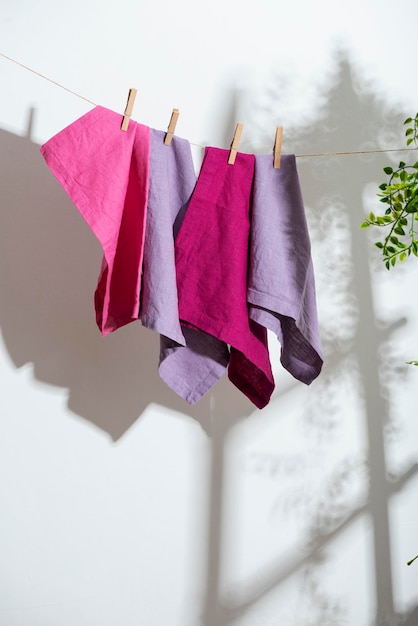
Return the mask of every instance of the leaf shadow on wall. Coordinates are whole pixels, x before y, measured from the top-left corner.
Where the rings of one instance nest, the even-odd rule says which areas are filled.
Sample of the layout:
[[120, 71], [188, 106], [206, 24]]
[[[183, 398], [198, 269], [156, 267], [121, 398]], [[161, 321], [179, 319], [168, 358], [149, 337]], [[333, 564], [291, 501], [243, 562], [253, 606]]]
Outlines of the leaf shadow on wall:
[[37, 145], [29, 139], [34, 116], [34, 110], [29, 113], [27, 137], [21, 137], [0, 129], [0, 138], [2, 211], [0, 217], [0, 322], [5, 345], [16, 368], [32, 362], [35, 379], [68, 389], [68, 406], [71, 411], [106, 431], [117, 441], [151, 403], [161, 405], [171, 410], [198, 420], [204, 429], [210, 429], [209, 418], [213, 404], [222, 406], [222, 414], [238, 417], [251, 414], [255, 407], [223, 377], [212, 392], [195, 405], [189, 405], [168, 388], [158, 376], [159, 336], [134, 322], [103, 338], [95, 325], [93, 298], [102, 256], [100, 246], [70, 200], [45, 164]]
[[[301, 409], [297, 393], [290, 400], [301, 413], [298, 433], [306, 448], [286, 469], [288, 451], [286, 436], [276, 441], [274, 458], [245, 459], [242, 472], [258, 477], [260, 491], [266, 489], [265, 482], [277, 481], [277, 497], [270, 510], [271, 523], [276, 523], [281, 538], [299, 528], [297, 543], [277, 541], [270, 546], [270, 555], [259, 567], [246, 563], [247, 574], [238, 580], [228, 579], [221, 569], [221, 542], [212, 545], [211, 558], [219, 566], [209, 571], [209, 584], [203, 626], [225, 626], [230, 623], [297, 624], [321, 625], [347, 623], [352, 609], [340, 589], [330, 579], [329, 570], [340, 572], [335, 543], [359, 523], [370, 523], [369, 546], [358, 553], [363, 562], [354, 568], [365, 572], [373, 613], [369, 626], [412, 626], [418, 620], [418, 606], [410, 606], [407, 612], [397, 611], [393, 584], [395, 565], [392, 549], [394, 539], [390, 521], [391, 497], [401, 491], [417, 474], [417, 464], [394, 479], [389, 478], [385, 447], [385, 426], [391, 420], [387, 385], [381, 382], [382, 369], [389, 366], [382, 360], [381, 348], [397, 340], [408, 320], [400, 318], [384, 325], [374, 309], [370, 252], [371, 244], [359, 226], [364, 217], [364, 189], [374, 180], [381, 182], [382, 168], [388, 161], [388, 155], [325, 157], [298, 162], [313, 247], [322, 337], [325, 355], [325, 369], [309, 390], [309, 402]], [[297, 154], [380, 148], [402, 145], [402, 121], [407, 116], [385, 105], [370, 86], [362, 84], [346, 56], [340, 55], [332, 84], [322, 95], [322, 106], [296, 133], [285, 134], [284, 149]], [[258, 115], [261, 123], [254, 122], [255, 136], [260, 137], [266, 128], [264, 144], [246, 145], [248, 151], [268, 152], [271, 148], [271, 129], [280, 123], [280, 98], [286, 99], [286, 86], [281, 82], [276, 92], [272, 80], [269, 107], [257, 110], [255, 103], [245, 113]], [[256, 545], [263, 551], [264, 540], [255, 529], [253, 535], [240, 535], [241, 514], [222, 521], [221, 508], [217, 517], [220, 529], [233, 525], [234, 552], [242, 562], [250, 544], [254, 544], [253, 560], [257, 562]], [[260, 431], [270, 415], [284, 420], [285, 393], [278, 390], [261, 418]], [[283, 607], [283, 596], [274, 596], [292, 580], [296, 582], [301, 600], [296, 608]], [[225, 431], [214, 443], [213, 457], [215, 468], [228, 456], [227, 435]], [[353, 446], [340, 447], [347, 420], [358, 421], [360, 428], [353, 440]], [[227, 476], [212, 482], [213, 497], [222, 500], [220, 493]], [[352, 581], [346, 579], [347, 588], [353, 587]], [[350, 560], [350, 547], [344, 559]], [[366, 442], [359, 436], [364, 430]], [[217, 536], [212, 522], [211, 533]]]

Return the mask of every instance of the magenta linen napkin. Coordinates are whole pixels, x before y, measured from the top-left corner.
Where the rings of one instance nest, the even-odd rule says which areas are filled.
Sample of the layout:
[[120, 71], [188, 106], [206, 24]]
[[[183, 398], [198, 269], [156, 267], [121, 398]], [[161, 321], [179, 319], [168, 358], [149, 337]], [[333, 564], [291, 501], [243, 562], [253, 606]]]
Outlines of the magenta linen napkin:
[[228, 374], [230, 380], [260, 409], [268, 403], [274, 388], [274, 383], [268, 351], [266, 329], [249, 318], [247, 303], [247, 286], [250, 225], [250, 205], [255, 159], [254, 155], [238, 153], [234, 166], [227, 163], [229, 151], [216, 148], [206, 148], [199, 177], [175, 243], [177, 282], [180, 319], [183, 325], [206, 333], [230, 346], [231, 350]]

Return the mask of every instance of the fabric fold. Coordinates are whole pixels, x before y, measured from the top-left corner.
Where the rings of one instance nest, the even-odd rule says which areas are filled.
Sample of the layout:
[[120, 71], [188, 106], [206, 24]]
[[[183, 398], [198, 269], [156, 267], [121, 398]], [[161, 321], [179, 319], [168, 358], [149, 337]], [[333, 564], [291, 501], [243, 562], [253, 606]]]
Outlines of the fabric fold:
[[103, 251], [103, 258], [95, 295], [96, 322], [101, 332], [105, 335], [138, 318], [140, 299], [141, 276], [148, 190], [150, 137], [150, 129], [131, 120], [127, 132], [120, 130], [122, 116], [103, 107], [98, 106], [61, 131], [42, 146], [40, 150], [48, 166], [61, 184], [99, 241]]
[[182, 326], [186, 346], [178, 345], [166, 336], [161, 336], [160, 343], [159, 375], [172, 390], [190, 404], [195, 404], [212, 388], [225, 373], [229, 360], [229, 352], [227, 344], [215, 337], [203, 332], [199, 329]]

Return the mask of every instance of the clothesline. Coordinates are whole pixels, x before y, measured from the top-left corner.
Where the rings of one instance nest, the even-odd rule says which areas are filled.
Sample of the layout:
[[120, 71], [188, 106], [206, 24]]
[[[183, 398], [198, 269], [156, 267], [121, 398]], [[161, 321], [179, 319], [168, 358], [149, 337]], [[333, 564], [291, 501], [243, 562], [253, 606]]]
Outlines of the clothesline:
[[[416, 148], [407, 147], [405, 148], [392, 148], [382, 149], [360, 150], [348, 151], [326, 152], [314, 153], [298, 154], [294, 155], [298, 158], [312, 157], [333, 156], [368, 154], [411, 151], [416, 150]], [[96, 103], [82, 95], [68, 88], [54, 80], [35, 70], [28, 66], [5, 54], [0, 51], [0, 56], [14, 63], [32, 73], [49, 82], [96, 107]], [[191, 145], [202, 148], [206, 146], [197, 143], [189, 142]]]

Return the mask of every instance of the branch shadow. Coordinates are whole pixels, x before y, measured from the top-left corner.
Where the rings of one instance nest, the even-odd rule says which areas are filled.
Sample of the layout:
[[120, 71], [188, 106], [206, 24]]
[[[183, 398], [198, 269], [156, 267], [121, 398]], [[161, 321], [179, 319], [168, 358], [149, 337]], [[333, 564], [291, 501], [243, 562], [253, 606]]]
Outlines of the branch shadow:
[[[391, 156], [379, 154], [341, 157], [299, 158], [298, 163], [313, 249], [321, 333], [325, 355], [325, 367], [318, 380], [313, 384], [308, 407], [303, 410], [302, 422], [305, 440], [321, 441], [332, 447], [339, 424], [344, 417], [344, 405], [347, 397], [359, 397], [357, 412], [361, 417], [369, 446], [350, 457], [340, 458], [316, 494], [307, 494], [302, 473], [299, 494], [290, 484], [291, 498], [286, 505], [295, 520], [303, 519], [303, 545], [260, 569], [233, 587], [209, 593], [203, 626], [225, 626], [230, 623], [249, 623], [255, 607], [296, 574], [303, 575], [305, 590], [310, 590], [311, 610], [308, 625], [332, 625], [347, 623], [348, 613], [336, 590], [322, 589], [318, 572], [331, 542], [360, 518], [370, 518], [373, 531], [374, 617], [372, 623], [376, 626], [398, 626], [412, 623], [417, 611], [415, 606], [408, 615], [395, 610], [389, 507], [392, 494], [399, 491], [417, 470], [415, 464], [393, 483], [389, 477], [385, 445], [386, 425], [391, 422], [390, 398], [395, 384], [387, 384], [390, 366], [382, 353], [391, 343], [398, 330], [407, 325], [408, 319], [401, 318], [382, 324], [373, 297], [373, 283], [381, 270], [371, 252], [370, 240], [359, 226], [364, 217], [364, 191], [373, 179], [380, 182], [381, 172]], [[378, 149], [393, 145], [403, 146], [402, 124], [407, 114], [388, 108], [379, 96], [357, 76], [346, 54], [338, 53], [332, 85], [321, 96], [321, 105], [315, 121], [284, 135], [284, 150], [298, 154]], [[256, 107], [253, 102], [241, 116], [253, 125], [257, 137], [266, 137], [255, 145], [246, 142], [246, 151], [268, 152], [271, 148], [271, 129], [281, 122], [277, 117], [280, 99], [287, 98], [282, 81], [278, 80], [278, 92], [271, 86], [268, 106]], [[223, 430], [214, 450], [218, 462], [225, 461], [227, 431]], [[284, 397], [279, 390], [273, 397], [272, 407], [278, 415]], [[219, 508], [221, 483], [218, 475], [215, 486]], [[395, 371], [398, 382], [404, 373]], [[297, 467], [290, 477], [294, 484]], [[214, 579], [219, 584], [219, 571]]]

